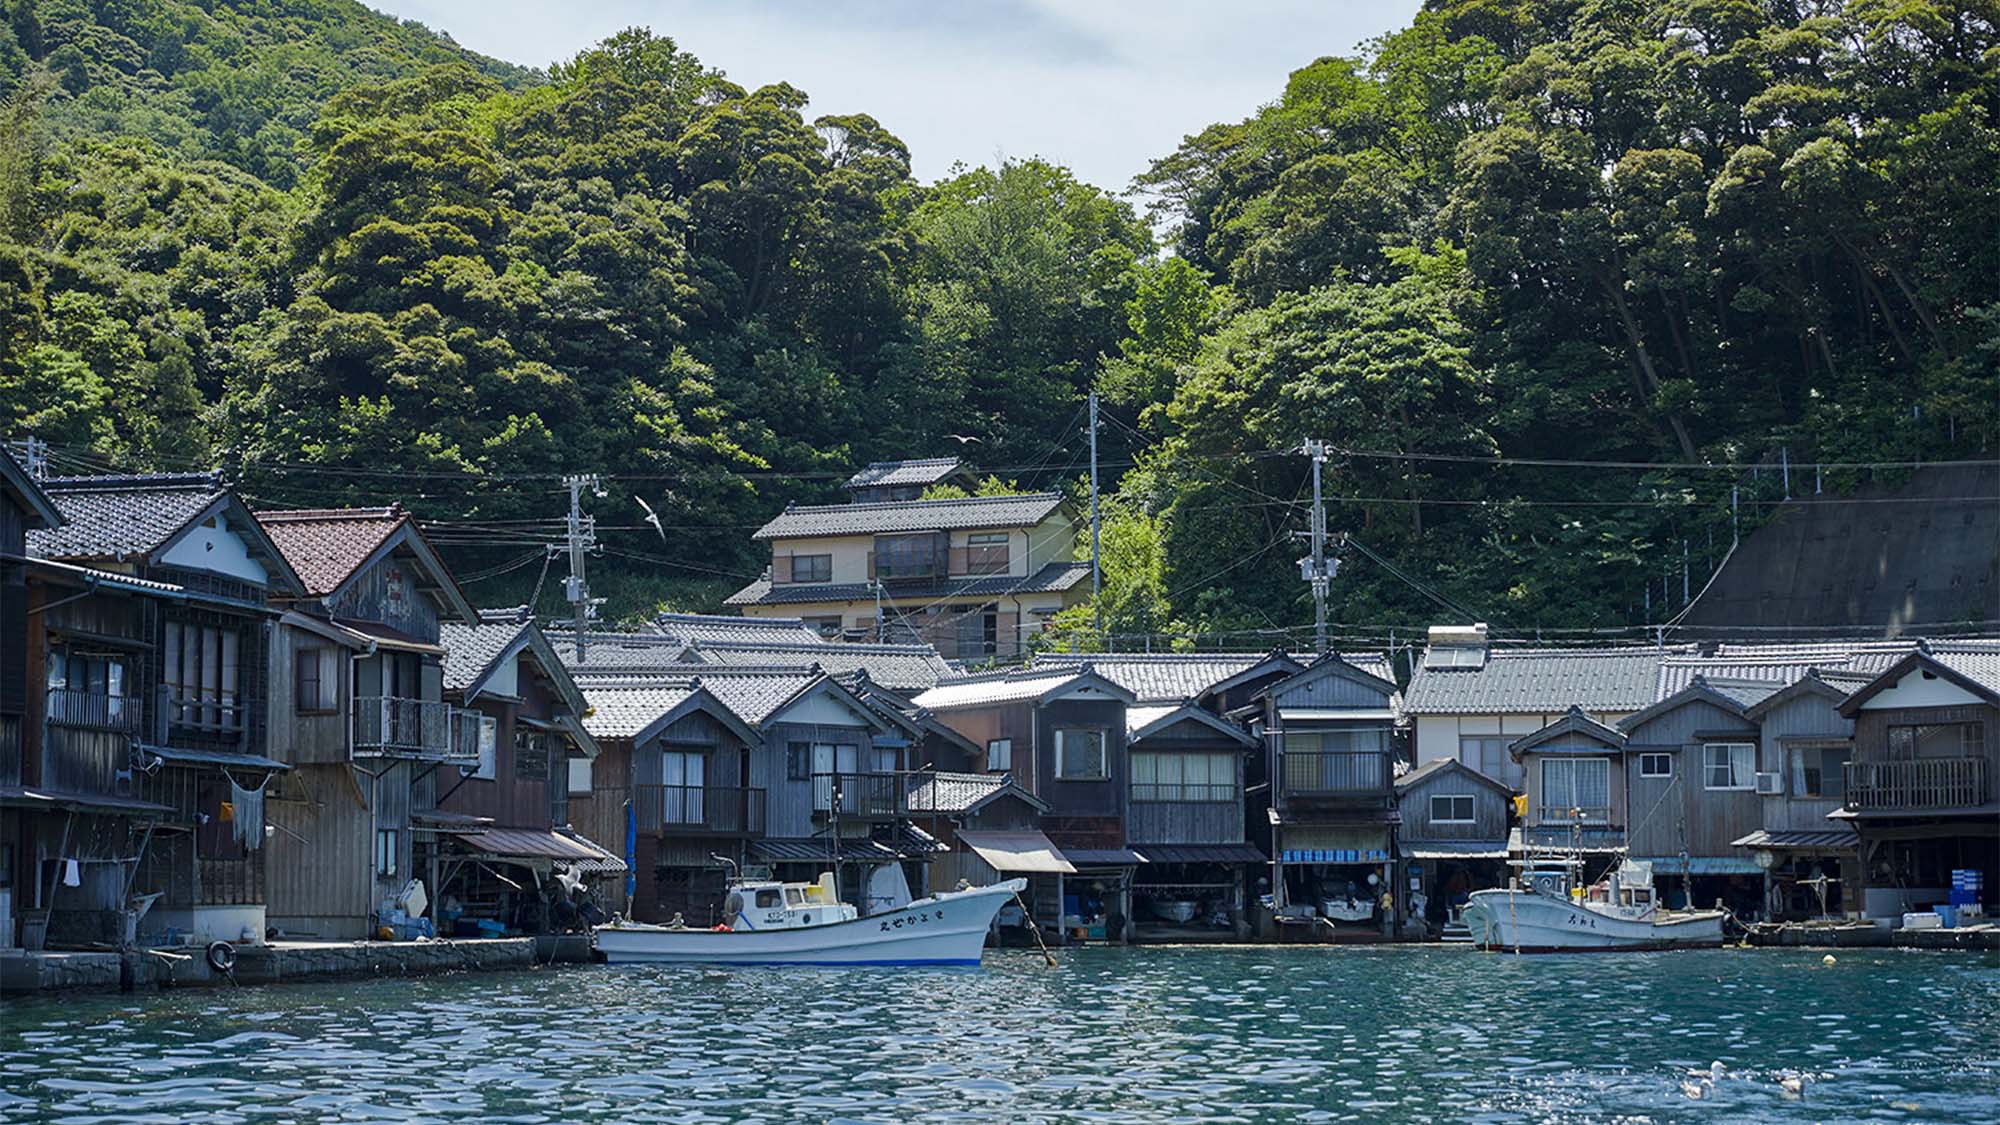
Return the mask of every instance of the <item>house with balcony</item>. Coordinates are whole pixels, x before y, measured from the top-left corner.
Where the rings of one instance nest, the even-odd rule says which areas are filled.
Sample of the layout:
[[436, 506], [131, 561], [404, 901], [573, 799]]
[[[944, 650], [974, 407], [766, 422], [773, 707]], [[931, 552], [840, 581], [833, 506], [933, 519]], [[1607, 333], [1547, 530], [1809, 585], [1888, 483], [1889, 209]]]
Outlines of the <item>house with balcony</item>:
[[1848, 695], [1874, 678], [1867, 673], [1817, 668], [1747, 708], [1744, 716], [1757, 723], [1759, 731], [1756, 787], [1762, 810], [1761, 826], [1732, 841], [1763, 873], [1765, 918], [1785, 921], [1845, 915], [1860, 884], [1858, 838], [1851, 824], [1828, 816], [1843, 806], [1846, 763], [1852, 758], [1854, 721], [1839, 712]]
[[274, 756], [292, 767], [271, 795], [271, 924], [289, 934], [348, 939], [373, 934], [380, 916], [412, 879], [426, 876], [416, 869], [413, 811], [432, 803], [440, 773], [452, 778], [479, 760], [477, 717], [460, 716], [444, 696], [443, 624], [477, 625], [480, 618], [407, 511], [392, 507], [263, 511], [255, 517], [302, 579], [302, 590], [274, 600], [280, 610], [269, 668]]
[[[1065, 941], [1080, 933], [1090, 940], [1129, 941], [1132, 936], [1134, 874], [1145, 860], [1129, 839], [1131, 767], [1129, 709], [1137, 701], [1132, 693], [1086, 666], [1018, 669], [950, 678], [911, 700], [915, 707], [985, 750], [982, 773], [1005, 775], [1048, 808], [1039, 821], [1040, 836], [1014, 841], [1022, 853], [1018, 861], [1006, 859], [996, 845], [978, 852], [996, 871], [1020, 873], [1030, 878], [1030, 909], [1038, 921], [1058, 920]], [[1043, 870], [1041, 837], [1073, 872]]]
[[2000, 770], [2000, 641], [1930, 640], [1855, 690], [1839, 706], [1839, 713], [1855, 723], [1851, 756], [1842, 766], [1841, 805], [1829, 820], [1851, 824], [1858, 835], [1859, 862], [1853, 902], [1870, 917], [1890, 917], [1948, 902], [1953, 871], [1981, 871], [1988, 910], [1994, 909], [1991, 889], [2000, 875], [2000, 803], [1994, 786]]
[[48, 479], [40, 483], [63, 523], [29, 532], [27, 662], [41, 683], [24, 718], [23, 787], [45, 808], [29, 842], [50, 941], [124, 942], [170, 929], [222, 940], [262, 940], [267, 921], [266, 795], [287, 767], [269, 753], [268, 668], [272, 617], [266, 599], [297, 595], [303, 582], [232, 490], [213, 474], [133, 474]]
[[[0, 446], [0, 950], [18, 947], [17, 910], [40, 908], [41, 887], [38, 842], [43, 814], [53, 811], [24, 787], [24, 749], [31, 695], [40, 693], [43, 679], [29, 668], [28, 603], [26, 536], [29, 529], [60, 528], [64, 519], [51, 500], [4, 446]], [[34, 936], [38, 945], [46, 939], [45, 916], [36, 916], [43, 929]]]
[[589, 704], [538, 627], [522, 608], [482, 611], [479, 626], [445, 622], [439, 632], [445, 652], [443, 685], [447, 701], [467, 724], [476, 724], [477, 761], [439, 770], [417, 796], [430, 798], [414, 809], [415, 867], [437, 905], [439, 931], [477, 937], [501, 926], [506, 932], [557, 933], [582, 923], [573, 900], [554, 876], [591, 883], [622, 875], [626, 865], [614, 853], [568, 830], [571, 794], [590, 794], [598, 744], [582, 725]]
[[685, 668], [666, 660], [650, 669], [639, 666], [643, 657], [607, 638], [592, 638], [584, 662], [568, 665], [593, 709], [585, 725], [606, 744], [604, 764], [616, 771], [625, 756], [622, 803], [617, 788], [621, 781], [598, 770], [588, 820], [579, 814], [576, 826], [607, 849], [630, 840], [631, 914], [639, 918], [719, 919], [728, 862], [767, 868], [779, 877], [810, 880], [832, 869], [849, 901], [868, 914], [922, 894], [928, 883], [924, 863], [942, 847], [912, 824], [908, 804], [912, 747], [918, 730], [906, 716], [871, 704], [830, 675], [812, 668]]
[[1035, 493], [963, 499], [886, 501], [789, 508], [754, 533], [756, 540], [771, 545], [771, 564], [764, 575], [725, 600], [749, 617], [797, 617], [822, 634], [883, 642], [932, 644], [945, 659], [974, 663], [1017, 657], [1056, 612], [1084, 598], [1090, 566], [1075, 559], [1076, 525], [1060, 493]]
[[1364, 663], [1331, 653], [1261, 691], [1251, 730], [1262, 741], [1261, 767], [1251, 784], [1268, 787], [1269, 803], [1265, 813], [1273, 863], [1270, 893], [1274, 936], [1295, 940], [1378, 940], [1394, 934], [1396, 910], [1381, 908], [1381, 900], [1397, 884], [1394, 851], [1396, 800], [1393, 778], [1396, 765], [1404, 760], [1404, 738], [1399, 726], [1399, 693], [1383, 656]]

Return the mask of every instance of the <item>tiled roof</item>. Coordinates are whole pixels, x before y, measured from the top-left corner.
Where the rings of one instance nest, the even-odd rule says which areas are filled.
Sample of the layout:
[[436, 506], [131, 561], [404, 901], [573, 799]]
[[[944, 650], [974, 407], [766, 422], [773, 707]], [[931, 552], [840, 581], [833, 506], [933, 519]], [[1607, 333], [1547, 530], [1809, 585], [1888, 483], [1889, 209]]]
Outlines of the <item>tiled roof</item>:
[[443, 686], [449, 690], [462, 691], [471, 686], [479, 677], [529, 626], [529, 622], [517, 621], [508, 623], [484, 622], [476, 627], [447, 621], [440, 626], [440, 644], [447, 650], [443, 665]]
[[1915, 649], [1915, 641], [1858, 641], [1841, 643], [1781, 644], [1764, 645], [1720, 644], [1712, 654], [1670, 654], [1661, 661], [1657, 694], [1662, 700], [1685, 688], [1695, 675], [1736, 680], [1772, 680], [1786, 685], [1803, 678], [1808, 670], [1876, 674]]
[[1013, 669], [944, 679], [935, 687], [915, 697], [911, 702], [917, 707], [932, 711], [972, 708], [1036, 699], [1087, 673], [1089, 668], [1054, 666], [1049, 667]]
[[851, 490], [855, 489], [907, 485], [930, 485], [945, 480], [960, 468], [961, 460], [954, 457], [873, 462], [849, 478], [842, 487]]
[[714, 641], [693, 644], [681, 653], [681, 661], [705, 667], [724, 666], [751, 667], [816, 667], [835, 675], [864, 671], [872, 681], [896, 691], [915, 692], [929, 689], [953, 671], [931, 645], [909, 645], [815, 642], [794, 644], [744, 643]]
[[619, 680], [582, 676], [578, 680], [591, 711], [583, 719], [585, 730], [594, 737], [604, 739], [634, 737], [660, 717], [686, 701], [698, 690], [691, 680], [684, 678], [658, 677], [639, 680]]
[[322, 597], [333, 592], [366, 561], [410, 517], [397, 505], [381, 508], [311, 509], [256, 512], [257, 520], [306, 584], [308, 596]]
[[[955, 597], [989, 597], [1071, 590], [1090, 577], [1089, 562], [1051, 562], [1028, 576], [990, 576], [939, 580], [931, 582], [900, 582], [885, 589], [885, 601], [920, 598], [930, 600]], [[726, 605], [779, 605], [836, 602], [873, 602], [876, 588], [866, 583], [825, 584], [798, 583], [773, 585], [767, 576], [757, 579], [724, 600]]]
[[1926, 643], [1926, 651], [1932, 659], [1994, 692], [2000, 692], [2000, 640], [1977, 641], [1973, 640], [1953, 641], [1934, 640]]
[[551, 627], [544, 632], [563, 664], [575, 674], [633, 671], [639, 672], [654, 671], [682, 675], [689, 674], [679, 659], [686, 644], [672, 638], [654, 634], [590, 632], [583, 662], [577, 660], [573, 633]]
[[1699, 681], [1710, 690], [1737, 703], [1741, 707], [1748, 708], [1781, 690], [1786, 684], [1771, 680], [1751, 680], [1704, 677]]
[[731, 669], [702, 669], [699, 674], [699, 684], [746, 724], [756, 726], [766, 721], [777, 711], [824, 675], [807, 669]]
[[652, 623], [653, 631], [683, 644], [701, 641], [811, 643], [824, 643], [823, 638], [800, 618], [777, 618], [675, 613], [659, 613]]
[[54, 477], [41, 482], [42, 489], [63, 517], [64, 527], [28, 531], [27, 541], [30, 553], [45, 558], [73, 560], [106, 559], [150, 555], [228, 493], [218, 474], [121, 474], [84, 477]]
[[[1132, 692], [1140, 701], [1173, 702], [1197, 698], [1215, 685], [1271, 659], [1270, 653], [1219, 653], [1209, 654], [1043, 653], [1033, 659], [1034, 667], [1076, 667], [1088, 663], [1100, 674]], [[1310, 656], [1294, 656], [1301, 665], [1310, 663]]]
[[1466, 714], [1559, 713], [1576, 704], [1593, 713], [1636, 711], [1656, 702], [1660, 663], [1666, 654], [1692, 654], [1692, 647], [1671, 648], [1638, 647], [1613, 649], [1494, 649], [1482, 668], [1417, 668], [1405, 693], [1403, 709], [1408, 714]]
[[1037, 524], [1058, 508], [1063, 499], [1060, 493], [1032, 493], [1023, 495], [790, 507], [752, 535], [757, 540], [953, 530], [957, 529], [1029, 527]]
[[908, 799], [909, 808], [911, 812], [962, 813], [971, 810], [998, 793], [1013, 786], [1010, 776], [1006, 774], [978, 774], [938, 771], [923, 773], [913, 777]]

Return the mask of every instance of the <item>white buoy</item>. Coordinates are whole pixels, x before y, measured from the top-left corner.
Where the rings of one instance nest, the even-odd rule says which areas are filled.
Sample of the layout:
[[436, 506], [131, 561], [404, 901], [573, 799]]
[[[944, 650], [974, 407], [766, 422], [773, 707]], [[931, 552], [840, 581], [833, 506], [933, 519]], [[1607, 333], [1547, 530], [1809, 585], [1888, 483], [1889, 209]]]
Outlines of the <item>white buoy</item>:
[[1780, 1077], [1779, 1082], [1781, 1089], [1788, 1097], [1803, 1097], [1806, 1081], [1805, 1075], [1799, 1075], [1789, 1075]]
[[1822, 964], [1826, 966], [1832, 966], [1837, 963], [1834, 955], [1828, 953], [1822, 957]]

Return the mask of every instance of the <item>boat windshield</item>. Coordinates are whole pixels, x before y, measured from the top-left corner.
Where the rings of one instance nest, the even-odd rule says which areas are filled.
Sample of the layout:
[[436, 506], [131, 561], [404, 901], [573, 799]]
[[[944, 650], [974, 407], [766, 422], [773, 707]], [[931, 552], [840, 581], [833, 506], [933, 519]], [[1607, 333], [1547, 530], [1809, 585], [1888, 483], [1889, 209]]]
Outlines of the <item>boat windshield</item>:
[[804, 895], [802, 889], [795, 886], [786, 886], [785, 891], [787, 903], [795, 907], [804, 903]]
[[775, 909], [782, 906], [782, 896], [779, 888], [761, 888], [756, 891], [755, 902], [757, 909]]

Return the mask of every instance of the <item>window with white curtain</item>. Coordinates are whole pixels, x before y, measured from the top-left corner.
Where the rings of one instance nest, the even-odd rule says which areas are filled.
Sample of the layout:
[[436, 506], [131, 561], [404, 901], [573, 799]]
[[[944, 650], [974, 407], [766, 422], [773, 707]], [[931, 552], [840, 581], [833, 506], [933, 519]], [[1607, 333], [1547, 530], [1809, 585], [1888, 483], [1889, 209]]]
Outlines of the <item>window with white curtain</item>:
[[698, 752], [662, 751], [663, 821], [669, 824], [702, 824], [705, 811], [705, 756]]
[[1543, 819], [1568, 820], [1573, 816], [1587, 821], [1608, 819], [1610, 810], [1609, 781], [1609, 761], [1605, 758], [1547, 758], [1542, 763], [1542, 784], [1541, 801]]
[[1710, 790], [1749, 790], [1755, 788], [1755, 745], [1747, 743], [1709, 743], [1704, 745], [1704, 786]]
[[1236, 799], [1236, 755], [1216, 752], [1135, 752], [1131, 758], [1131, 799], [1135, 802], [1224, 802]]

